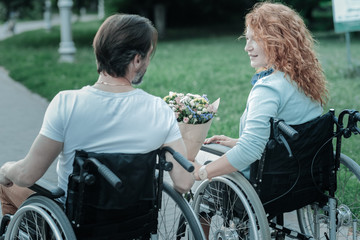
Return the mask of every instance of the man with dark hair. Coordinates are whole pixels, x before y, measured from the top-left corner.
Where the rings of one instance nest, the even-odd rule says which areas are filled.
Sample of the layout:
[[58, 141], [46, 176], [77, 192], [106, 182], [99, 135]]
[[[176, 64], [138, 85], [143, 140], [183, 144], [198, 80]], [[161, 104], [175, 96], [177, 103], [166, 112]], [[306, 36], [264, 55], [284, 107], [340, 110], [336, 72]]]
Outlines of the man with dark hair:
[[[140, 83], [150, 62], [150, 57], [156, 47], [157, 39], [157, 31], [148, 19], [136, 15], [116, 14], [106, 19], [97, 32], [93, 44], [99, 77], [93, 86], [86, 86], [79, 90], [73, 90], [63, 91], [57, 94], [48, 106], [40, 132], [26, 157], [18, 161], [5, 163], [0, 169], [0, 197], [3, 214], [13, 214], [19, 206], [32, 192], [25, 187], [33, 185], [45, 172], [54, 160], [58, 158], [57, 169], [59, 187], [67, 191], [68, 177], [71, 172], [76, 149], [90, 152], [113, 153], [117, 152], [128, 153], [147, 153], [166, 145], [186, 156], [186, 150], [173, 112], [161, 98], [153, 96], [140, 89], [136, 89], [131, 85]], [[176, 189], [180, 192], [185, 192], [189, 190], [194, 181], [191, 174], [187, 172], [173, 159], [169, 157], [169, 161], [173, 162], [174, 166], [170, 174]]]

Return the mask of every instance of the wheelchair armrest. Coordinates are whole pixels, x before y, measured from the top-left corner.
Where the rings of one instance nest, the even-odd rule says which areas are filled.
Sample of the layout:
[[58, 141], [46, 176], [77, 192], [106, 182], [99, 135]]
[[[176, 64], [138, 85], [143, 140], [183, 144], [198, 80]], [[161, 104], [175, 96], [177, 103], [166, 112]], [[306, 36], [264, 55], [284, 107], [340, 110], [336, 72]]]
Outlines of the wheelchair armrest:
[[30, 187], [29, 188], [34, 191], [49, 198], [53, 199], [58, 198], [62, 196], [64, 196], [65, 193], [64, 190], [50, 182], [44, 179], [39, 179], [35, 184]]
[[201, 148], [201, 150], [209, 153], [214, 154], [218, 156], [221, 156], [229, 150], [232, 148], [223, 145], [217, 144], [213, 144], [213, 143], [211, 144], [203, 144]]

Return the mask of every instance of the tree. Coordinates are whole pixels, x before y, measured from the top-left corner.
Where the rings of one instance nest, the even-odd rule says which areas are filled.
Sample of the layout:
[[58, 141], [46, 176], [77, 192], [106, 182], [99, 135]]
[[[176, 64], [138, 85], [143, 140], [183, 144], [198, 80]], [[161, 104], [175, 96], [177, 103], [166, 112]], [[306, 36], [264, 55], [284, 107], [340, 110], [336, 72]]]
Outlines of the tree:
[[257, 0], [244, 0], [240, 1], [232, 0], [174, 0], [170, 1], [164, 0], [106, 0], [106, 15], [109, 15], [115, 12], [123, 12], [140, 14], [149, 18], [153, 21], [158, 29], [161, 37], [165, 31], [166, 26], [174, 27], [175, 26], [198, 26], [210, 24], [220, 24], [229, 23], [235, 21], [243, 21], [244, 12], [254, 4]]
[[295, 9], [301, 14], [308, 24], [310, 24], [312, 23], [314, 19], [312, 14], [314, 9], [318, 7], [319, 7], [320, 1], [321, 0], [288, 0], [283, 2], [287, 3], [287, 4]]
[[[243, 22], [246, 12], [256, 3], [261, 1], [257, 0], [199, 0], [120, 0], [106, 0], [106, 14], [109, 15], [118, 12], [136, 13], [150, 18], [157, 26], [160, 33], [163, 32], [166, 26], [173, 27], [212, 25], [222, 25], [238, 23], [240, 26]], [[292, 7], [300, 13], [308, 24], [311, 24], [313, 20], [313, 10], [319, 6], [319, 2], [328, 0], [276, 0]]]
[[44, 1], [30, 0], [0, 0], [5, 9], [5, 13], [2, 20], [5, 21], [11, 20], [10, 19], [14, 13], [17, 13], [18, 17], [21, 18], [41, 18], [42, 16]]

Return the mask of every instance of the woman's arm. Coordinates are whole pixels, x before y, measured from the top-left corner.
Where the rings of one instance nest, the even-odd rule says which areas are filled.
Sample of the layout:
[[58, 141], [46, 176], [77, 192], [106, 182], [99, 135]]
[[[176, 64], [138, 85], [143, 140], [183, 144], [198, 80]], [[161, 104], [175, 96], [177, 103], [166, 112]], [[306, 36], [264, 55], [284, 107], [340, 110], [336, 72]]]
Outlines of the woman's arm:
[[39, 134], [34, 141], [27, 156], [23, 159], [15, 162], [8, 162], [3, 165], [0, 169], [0, 184], [7, 186], [11, 186], [13, 183], [19, 186], [24, 187], [28, 187], [32, 185], [39, 179], [43, 176], [46, 171], [62, 150], [63, 146], [62, 142], [55, 141], [49, 138]]
[[[207, 177], [208, 179], [212, 179], [214, 177], [223, 175], [238, 171], [238, 170], [231, 165], [226, 156], [227, 155], [224, 155], [219, 158], [204, 166], [207, 173]], [[195, 165], [194, 176], [195, 180], [201, 180], [199, 176], [199, 169], [203, 166], [195, 162], [194, 167]]]
[[[228, 152], [218, 159], [215, 160], [205, 167], [209, 180], [213, 177], [230, 173], [236, 171], [241, 171], [247, 168], [252, 163], [261, 157], [270, 134], [270, 118], [276, 115], [279, 108], [280, 100], [280, 93], [269, 84], [257, 84], [252, 90], [249, 96], [247, 104], [247, 109], [240, 120], [245, 122], [242, 125], [242, 132], [238, 139], [234, 139], [235, 141], [228, 137], [218, 136], [218, 138], [212, 138], [208, 141], [216, 142], [216, 140], [224, 141], [233, 146]], [[199, 181], [198, 172], [201, 166], [197, 164], [195, 178]]]

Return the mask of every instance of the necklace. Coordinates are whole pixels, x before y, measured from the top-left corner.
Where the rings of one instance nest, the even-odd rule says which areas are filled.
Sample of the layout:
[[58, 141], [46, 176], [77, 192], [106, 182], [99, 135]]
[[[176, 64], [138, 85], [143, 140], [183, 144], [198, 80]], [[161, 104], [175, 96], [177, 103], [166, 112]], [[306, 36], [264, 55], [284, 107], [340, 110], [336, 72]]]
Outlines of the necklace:
[[99, 80], [94, 84], [101, 84], [111, 86], [131, 86], [131, 85], [130, 83], [116, 84], [107, 82], [100, 80]]

